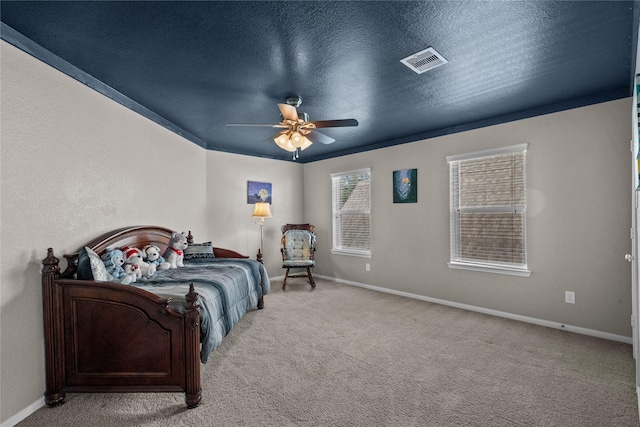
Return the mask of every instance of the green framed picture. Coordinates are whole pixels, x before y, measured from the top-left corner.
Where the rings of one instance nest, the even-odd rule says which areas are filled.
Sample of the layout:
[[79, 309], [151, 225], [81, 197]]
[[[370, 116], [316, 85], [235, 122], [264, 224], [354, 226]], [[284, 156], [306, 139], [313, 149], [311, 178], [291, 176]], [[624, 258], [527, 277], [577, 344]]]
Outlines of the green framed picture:
[[393, 203], [417, 203], [417, 169], [404, 169], [402, 170], [393, 171]]

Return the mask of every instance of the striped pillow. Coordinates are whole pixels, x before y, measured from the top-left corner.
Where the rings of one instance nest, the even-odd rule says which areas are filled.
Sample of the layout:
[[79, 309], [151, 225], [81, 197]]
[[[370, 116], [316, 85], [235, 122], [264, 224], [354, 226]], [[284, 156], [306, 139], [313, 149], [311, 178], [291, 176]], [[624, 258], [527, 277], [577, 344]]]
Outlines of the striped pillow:
[[215, 258], [213, 250], [212, 242], [204, 242], [206, 243], [193, 244], [189, 244], [187, 248], [184, 251], [184, 260], [201, 259], [211, 258]]

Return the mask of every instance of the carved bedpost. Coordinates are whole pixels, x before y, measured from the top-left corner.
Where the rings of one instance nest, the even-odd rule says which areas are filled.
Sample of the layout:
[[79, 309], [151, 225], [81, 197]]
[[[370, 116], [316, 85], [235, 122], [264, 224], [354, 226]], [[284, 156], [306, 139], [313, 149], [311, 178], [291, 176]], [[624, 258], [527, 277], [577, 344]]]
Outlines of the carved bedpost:
[[186, 364], [186, 381], [185, 398], [187, 407], [191, 409], [197, 407], [200, 403], [202, 394], [200, 370], [200, 357], [199, 353], [200, 343], [200, 310], [197, 303], [198, 294], [195, 291], [193, 283], [190, 283], [189, 291], [185, 298], [186, 302], [185, 346]]
[[48, 252], [47, 257], [43, 260], [42, 281], [43, 303], [43, 317], [45, 348], [46, 388], [44, 395], [46, 404], [50, 406], [57, 406], [64, 403], [65, 395], [62, 391], [63, 377], [63, 369], [61, 355], [61, 346], [57, 338], [62, 337], [62, 327], [59, 315], [60, 309], [60, 296], [57, 288], [55, 282], [60, 276], [59, 259], [55, 257], [52, 248], [48, 248]]
[[187, 239], [187, 243], [190, 245], [194, 244], [193, 243], [193, 234], [192, 236], [190, 229], [188, 232]]
[[[264, 307], [264, 283], [261, 282], [262, 290], [262, 292], [257, 304], [257, 308], [259, 309], [263, 309]], [[259, 263], [263, 264], [263, 255], [260, 248], [259, 247], [256, 259]]]
[[78, 253], [73, 254], [67, 254], [63, 255], [67, 262], [67, 268], [60, 274], [60, 278], [66, 279], [68, 278], [70, 279], [75, 278], [76, 273], [77, 273], [79, 257]]
[[264, 307], [264, 287], [263, 285], [263, 290], [262, 294], [258, 300], [257, 307], [259, 309], [263, 309]]

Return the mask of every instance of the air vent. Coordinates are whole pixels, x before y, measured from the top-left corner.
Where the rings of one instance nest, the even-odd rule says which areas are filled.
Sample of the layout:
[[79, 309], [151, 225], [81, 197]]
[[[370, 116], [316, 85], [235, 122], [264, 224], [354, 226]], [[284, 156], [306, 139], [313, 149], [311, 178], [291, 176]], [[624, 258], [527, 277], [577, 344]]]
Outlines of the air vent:
[[400, 61], [415, 72], [421, 74], [449, 62], [433, 48], [429, 47], [429, 48], [409, 56]]

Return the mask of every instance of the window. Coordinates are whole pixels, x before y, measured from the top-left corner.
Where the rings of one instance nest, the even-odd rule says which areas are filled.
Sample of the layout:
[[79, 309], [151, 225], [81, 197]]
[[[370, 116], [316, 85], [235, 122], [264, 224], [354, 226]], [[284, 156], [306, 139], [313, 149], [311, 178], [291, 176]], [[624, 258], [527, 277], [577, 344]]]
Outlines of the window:
[[526, 253], [526, 200], [525, 165], [526, 143], [500, 149], [446, 157], [450, 167], [450, 267], [509, 274], [528, 276]]
[[370, 169], [362, 169], [354, 171], [332, 174], [332, 216], [333, 242], [332, 253], [371, 257], [370, 244]]

